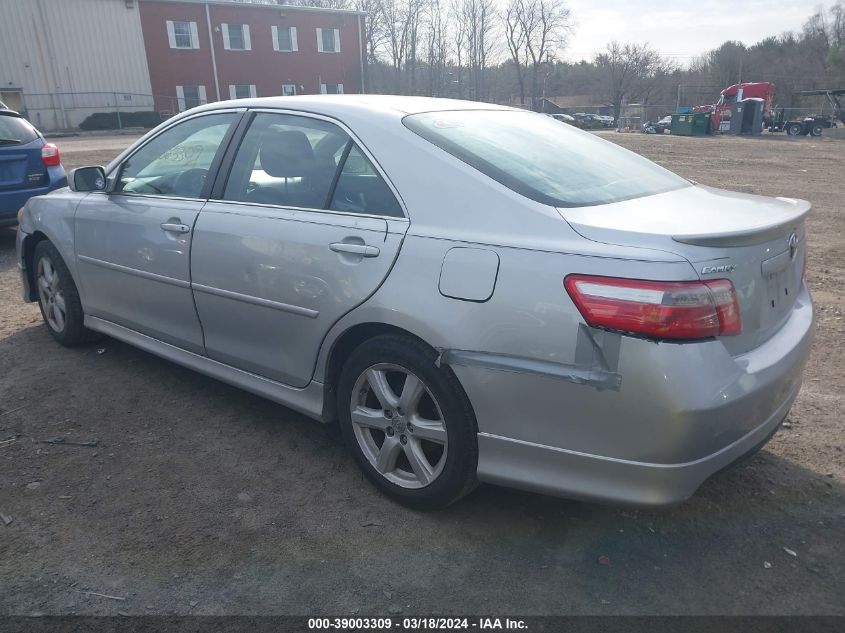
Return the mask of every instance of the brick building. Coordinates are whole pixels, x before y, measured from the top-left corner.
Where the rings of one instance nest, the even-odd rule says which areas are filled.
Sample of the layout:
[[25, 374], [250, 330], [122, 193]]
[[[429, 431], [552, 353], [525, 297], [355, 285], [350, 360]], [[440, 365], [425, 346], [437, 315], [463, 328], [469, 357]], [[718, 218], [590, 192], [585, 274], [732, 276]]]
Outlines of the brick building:
[[156, 110], [183, 110], [203, 102], [234, 98], [319, 93], [362, 93], [364, 46], [362, 39], [364, 15], [357, 12], [282, 5], [249, 4], [222, 0], [140, 0], [140, 17]]

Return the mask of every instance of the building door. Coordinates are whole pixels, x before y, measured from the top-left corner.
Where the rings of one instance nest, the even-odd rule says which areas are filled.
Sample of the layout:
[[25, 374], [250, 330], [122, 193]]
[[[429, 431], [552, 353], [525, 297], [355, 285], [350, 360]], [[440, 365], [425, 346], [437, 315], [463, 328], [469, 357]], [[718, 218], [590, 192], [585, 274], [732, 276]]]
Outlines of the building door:
[[0, 100], [10, 109], [17, 112], [24, 113], [23, 96], [21, 91], [17, 90], [5, 90], [0, 92]]

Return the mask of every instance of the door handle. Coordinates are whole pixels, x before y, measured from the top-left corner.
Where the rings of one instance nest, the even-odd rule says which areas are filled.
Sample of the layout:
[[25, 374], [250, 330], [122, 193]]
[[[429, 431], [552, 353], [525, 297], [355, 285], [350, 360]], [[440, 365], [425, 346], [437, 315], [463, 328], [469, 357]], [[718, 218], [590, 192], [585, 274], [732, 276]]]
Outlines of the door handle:
[[182, 234], [190, 232], [190, 228], [188, 225], [176, 222], [165, 222], [160, 225], [164, 231], [178, 233]]
[[381, 253], [378, 247], [362, 244], [339, 242], [329, 244], [329, 249], [334, 252], [355, 254], [364, 257], [376, 257]]

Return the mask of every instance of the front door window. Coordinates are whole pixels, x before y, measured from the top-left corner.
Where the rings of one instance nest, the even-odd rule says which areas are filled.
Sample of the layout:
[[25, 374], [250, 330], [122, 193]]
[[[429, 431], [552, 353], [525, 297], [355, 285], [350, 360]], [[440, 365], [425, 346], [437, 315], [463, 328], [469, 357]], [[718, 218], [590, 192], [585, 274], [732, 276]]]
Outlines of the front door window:
[[170, 128], [150, 141], [126, 160], [121, 169], [114, 191], [119, 192], [191, 198], [198, 198], [202, 194], [205, 182], [213, 161], [228, 130], [241, 114], [235, 113], [222, 113], [193, 118]]

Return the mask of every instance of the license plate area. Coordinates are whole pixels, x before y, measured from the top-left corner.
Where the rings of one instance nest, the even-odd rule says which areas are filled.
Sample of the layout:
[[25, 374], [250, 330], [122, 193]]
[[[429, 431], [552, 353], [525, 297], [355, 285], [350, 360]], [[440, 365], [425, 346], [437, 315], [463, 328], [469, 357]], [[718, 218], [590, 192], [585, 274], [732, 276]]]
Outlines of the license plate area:
[[0, 159], [0, 186], [18, 185], [23, 181], [25, 170], [26, 160], [15, 157], [13, 158]]
[[766, 304], [763, 308], [762, 326], [774, 325], [782, 316], [790, 310], [794, 303], [798, 293], [798, 276], [792, 266], [764, 276], [764, 281], [766, 288]]

